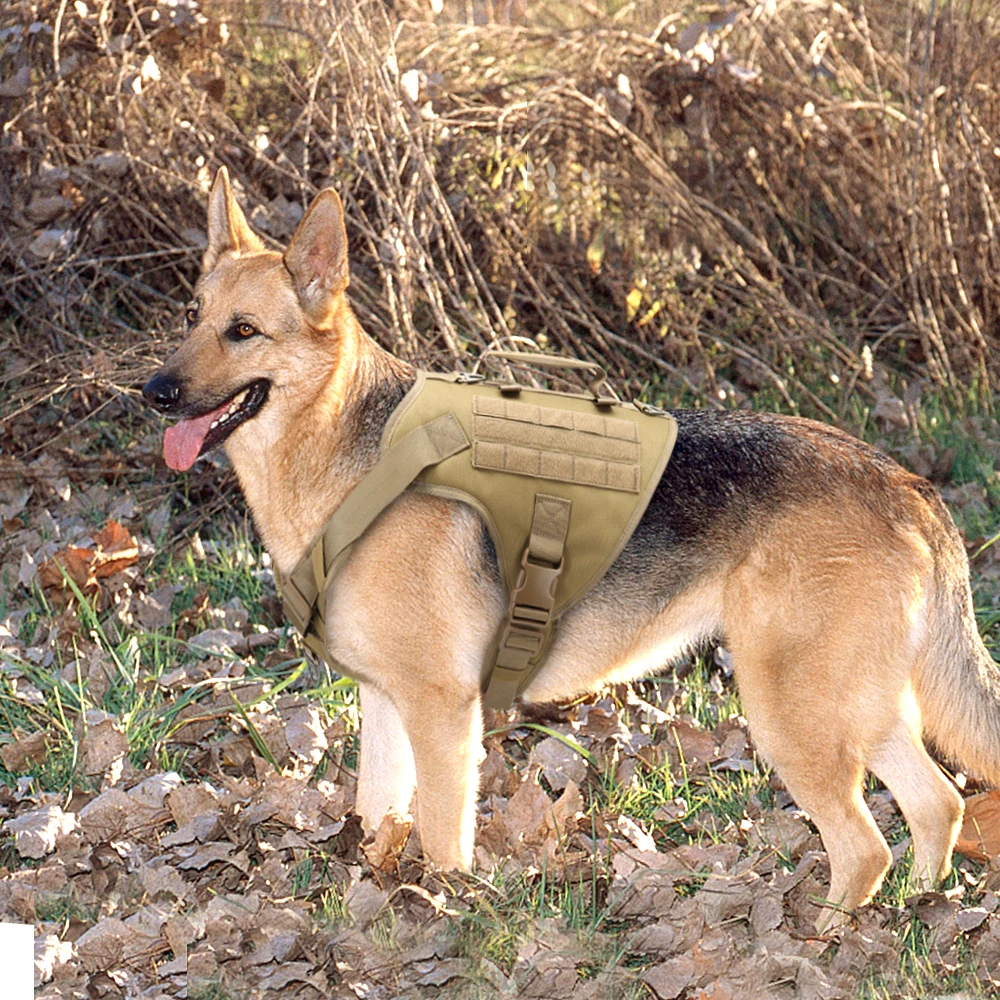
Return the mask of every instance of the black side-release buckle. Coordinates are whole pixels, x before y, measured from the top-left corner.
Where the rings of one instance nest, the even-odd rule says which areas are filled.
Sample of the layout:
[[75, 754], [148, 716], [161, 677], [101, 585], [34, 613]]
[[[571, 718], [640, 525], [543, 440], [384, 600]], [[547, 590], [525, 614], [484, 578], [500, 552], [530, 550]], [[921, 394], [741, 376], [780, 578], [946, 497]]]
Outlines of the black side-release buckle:
[[527, 547], [522, 556], [519, 577], [511, 599], [511, 610], [506, 628], [501, 635], [497, 661], [498, 665], [523, 670], [527, 664], [540, 650], [555, 604], [555, 595], [559, 577], [565, 564], [563, 560], [556, 566], [530, 559], [530, 551]]

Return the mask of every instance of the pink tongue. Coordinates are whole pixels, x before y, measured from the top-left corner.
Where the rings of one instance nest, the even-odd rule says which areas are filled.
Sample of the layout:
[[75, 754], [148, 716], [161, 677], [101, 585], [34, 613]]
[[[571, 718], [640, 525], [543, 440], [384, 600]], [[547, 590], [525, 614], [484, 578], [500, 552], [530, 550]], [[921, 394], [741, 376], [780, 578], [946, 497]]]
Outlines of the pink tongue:
[[225, 409], [225, 405], [199, 418], [181, 420], [167, 429], [164, 435], [163, 452], [166, 463], [173, 470], [182, 471], [191, 467], [197, 459], [206, 436], [214, 419]]

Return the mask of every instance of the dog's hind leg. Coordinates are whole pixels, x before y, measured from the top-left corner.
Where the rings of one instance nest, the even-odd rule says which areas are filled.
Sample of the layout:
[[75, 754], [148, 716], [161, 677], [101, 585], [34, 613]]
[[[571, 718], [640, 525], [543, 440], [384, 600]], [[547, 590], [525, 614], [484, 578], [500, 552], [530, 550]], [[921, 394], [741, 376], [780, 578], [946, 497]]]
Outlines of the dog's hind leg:
[[362, 715], [361, 743], [358, 779], [356, 810], [361, 817], [366, 833], [374, 833], [389, 810], [394, 809], [402, 815], [409, 811], [416, 780], [416, 775], [411, 745], [396, 707], [388, 696], [374, 685], [362, 683], [360, 687]]
[[891, 864], [892, 855], [864, 800], [863, 793], [864, 768], [857, 762], [843, 760], [816, 767], [814, 762], [803, 768], [801, 757], [790, 760], [776, 761], [778, 772], [797, 804], [807, 812], [819, 831], [830, 862], [831, 881], [828, 899], [837, 909], [828, 909], [817, 918], [817, 926], [821, 929], [843, 923], [846, 913], [868, 902], [879, 888]]
[[[752, 738], [763, 757], [773, 764], [799, 807], [807, 812], [819, 830], [831, 868], [830, 903], [847, 911], [865, 904], [878, 889], [891, 863], [891, 853], [863, 798], [863, 786], [868, 753], [890, 734], [896, 719], [892, 689], [901, 670], [895, 669], [890, 641], [874, 641], [864, 626], [870, 621], [872, 589], [865, 590], [845, 573], [846, 559], [837, 548], [826, 554], [817, 542], [808, 556], [775, 547], [746, 561], [728, 580], [725, 599], [725, 633]], [[830, 909], [817, 916], [820, 927], [842, 922], [843, 914]], [[876, 680], [868, 664], [879, 663]]]
[[[827, 909], [817, 917], [818, 928], [834, 926], [844, 921], [845, 913], [868, 902], [878, 889], [891, 863], [891, 853], [863, 798], [864, 765], [844, 736], [814, 723], [821, 720], [790, 700], [777, 704], [771, 697], [760, 697], [752, 681], [740, 685], [752, 737], [763, 756], [772, 763], [798, 806], [807, 812], [818, 829], [829, 858], [831, 877], [828, 899], [837, 909]], [[741, 661], [734, 649], [733, 653], [738, 679], [741, 671]]]
[[914, 860], [913, 873], [921, 890], [930, 889], [950, 872], [952, 850], [961, 825], [964, 809], [962, 798], [931, 758], [923, 745], [918, 724], [901, 719], [890, 737], [876, 749], [869, 762], [870, 768], [890, 789], [909, 826], [913, 839]]

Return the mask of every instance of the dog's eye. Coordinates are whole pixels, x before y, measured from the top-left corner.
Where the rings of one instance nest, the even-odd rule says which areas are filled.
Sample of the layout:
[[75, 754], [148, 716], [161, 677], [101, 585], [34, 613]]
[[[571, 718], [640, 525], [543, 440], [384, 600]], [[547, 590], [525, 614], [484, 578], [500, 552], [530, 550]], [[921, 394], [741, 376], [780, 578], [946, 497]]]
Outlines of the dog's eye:
[[245, 320], [233, 320], [224, 333], [225, 338], [231, 342], [242, 342], [261, 335], [261, 331], [250, 322]]
[[198, 307], [193, 305], [188, 307], [185, 313], [185, 317], [188, 327], [192, 327], [197, 323], [198, 317]]

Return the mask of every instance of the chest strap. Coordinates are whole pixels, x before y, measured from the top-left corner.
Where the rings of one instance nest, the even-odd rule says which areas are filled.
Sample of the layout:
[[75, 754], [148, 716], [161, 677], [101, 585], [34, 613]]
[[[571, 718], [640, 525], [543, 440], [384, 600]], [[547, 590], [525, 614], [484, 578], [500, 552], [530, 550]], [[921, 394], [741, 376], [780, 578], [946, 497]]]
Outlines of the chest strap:
[[558, 581], [564, 565], [564, 547], [569, 528], [571, 500], [536, 493], [529, 541], [522, 555], [519, 575], [511, 595], [506, 622], [500, 633], [493, 668], [489, 675], [484, 701], [487, 707], [502, 710], [509, 708], [518, 692], [524, 689], [540, 666], [554, 626], [552, 615]]
[[380, 514], [398, 497], [423, 470], [470, 447], [470, 442], [455, 414], [448, 413], [414, 429], [382, 455], [376, 464], [346, 497], [327, 524], [322, 534], [287, 578], [280, 581], [279, 588], [286, 616], [303, 636], [307, 646], [324, 659], [328, 657], [325, 642], [325, 593], [354, 543]]

